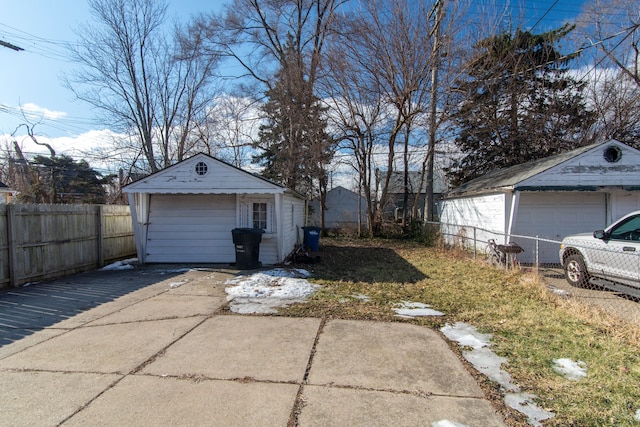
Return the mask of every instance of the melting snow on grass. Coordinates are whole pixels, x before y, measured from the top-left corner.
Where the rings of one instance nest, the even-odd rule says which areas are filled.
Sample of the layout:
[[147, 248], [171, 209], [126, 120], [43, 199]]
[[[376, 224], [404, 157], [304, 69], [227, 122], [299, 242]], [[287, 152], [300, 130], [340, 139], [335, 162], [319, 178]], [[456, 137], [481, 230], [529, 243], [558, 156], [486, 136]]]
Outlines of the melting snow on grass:
[[399, 304], [396, 304], [400, 307], [392, 309], [396, 312], [396, 317], [409, 318], [424, 316], [443, 316], [445, 313], [432, 309], [430, 305], [418, 302], [413, 302], [403, 301]]
[[240, 276], [226, 281], [225, 285], [232, 285], [226, 287], [227, 299], [230, 303], [231, 311], [242, 314], [253, 313], [275, 313], [278, 307], [284, 307], [292, 303], [305, 301], [307, 297], [314, 293], [321, 286], [310, 283], [307, 279], [311, 275], [304, 269], [278, 269], [258, 272], [250, 275]]
[[570, 380], [579, 380], [587, 376], [587, 371], [585, 363], [581, 361], [577, 361], [577, 362], [567, 358], [561, 358], [559, 359], [553, 359], [553, 367], [554, 371]]
[[465, 323], [459, 322], [453, 325], [447, 324], [440, 331], [449, 339], [457, 342], [460, 346], [471, 349], [462, 351], [462, 356], [477, 369], [488, 377], [502, 386], [507, 392], [505, 396], [505, 403], [512, 408], [526, 415], [530, 423], [535, 426], [542, 426], [541, 421], [553, 417], [553, 413], [538, 407], [533, 400], [537, 396], [530, 394], [522, 393], [519, 387], [511, 382], [511, 378], [508, 372], [504, 371], [500, 366], [508, 360], [497, 355], [489, 348], [492, 335], [479, 333], [473, 326]]

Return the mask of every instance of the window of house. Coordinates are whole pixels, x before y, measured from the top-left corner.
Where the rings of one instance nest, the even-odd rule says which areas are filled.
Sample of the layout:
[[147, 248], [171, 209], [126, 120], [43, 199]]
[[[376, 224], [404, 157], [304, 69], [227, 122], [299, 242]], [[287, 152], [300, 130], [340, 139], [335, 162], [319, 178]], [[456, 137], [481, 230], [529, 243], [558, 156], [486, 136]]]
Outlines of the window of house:
[[254, 228], [259, 228], [267, 231], [268, 225], [268, 220], [267, 215], [268, 211], [268, 207], [267, 203], [262, 202], [258, 203], [253, 203], [252, 220], [252, 224]]

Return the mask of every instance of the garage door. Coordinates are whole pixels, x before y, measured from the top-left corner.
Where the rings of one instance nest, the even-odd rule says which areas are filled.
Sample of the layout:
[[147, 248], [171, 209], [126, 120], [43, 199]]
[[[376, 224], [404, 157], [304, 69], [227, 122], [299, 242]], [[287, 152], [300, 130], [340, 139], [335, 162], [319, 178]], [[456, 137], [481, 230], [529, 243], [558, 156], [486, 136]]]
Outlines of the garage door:
[[[517, 218], [513, 234], [536, 237], [535, 236], [559, 241], [567, 235], [584, 232], [591, 232], [597, 229], [603, 229], [606, 225], [606, 206], [604, 193], [585, 193], [522, 193], [520, 199]], [[558, 244], [541, 242], [539, 246], [539, 263], [558, 263]], [[535, 262], [535, 240], [520, 239], [512, 238], [525, 249], [525, 253], [517, 258], [524, 262]]]
[[231, 231], [236, 225], [235, 199], [234, 195], [150, 195], [150, 209], [147, 236], [147, 247], [146, 262], [153, 262], [226, 263], [235, 261], [235, 251], [232, 239]]

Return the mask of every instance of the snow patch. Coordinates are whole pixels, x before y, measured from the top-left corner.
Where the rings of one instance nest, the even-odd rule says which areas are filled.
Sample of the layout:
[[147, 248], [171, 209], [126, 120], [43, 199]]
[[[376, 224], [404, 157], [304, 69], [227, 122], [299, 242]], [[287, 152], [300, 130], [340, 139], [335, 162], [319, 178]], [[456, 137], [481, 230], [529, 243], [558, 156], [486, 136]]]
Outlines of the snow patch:
[[133, 259], [128, 259], [120, 261], [117, 261], [104, 267], [100, 269], [102, 270], [123, 270], [132, 269], [135, 267], [131, 264], [137, 262], [137, 258], [131, 258]]
[[445, 313], [432, 309], [430, 305], [418, 302], [414, 302], [402, 301], [401, 303], [397, 304], [398, 308], [392, 308], [396, 313], [397, 317], [407, 318], [411, 318], [421, 316], [443, 316]]
[[563, 289], [555, 287], [556, 286], [549, 286], [548, 289], [553, 293], [559, 296], [566, 297], [572, 296], [571, 295], [571, 293]]
[[307, 279], [311, 274], [303, 269], [284, 269], [280, 268], [249, 275], [241, 276], [227, 280], [225, 285], [234, 285], [226, 287], [227, 299], [230, 303], [230, 308], [232, 312], [243, 314], [252, 313], [276, 313], [278, 307], [283, 307], [296, 302], [303, 302], [321, 286], [312, 284]]
[[495, 354], [490, 348], [491, 334], [483, 334], [479, 332], [471, 325], [459, 321], [453, 325], [447, 324], [440, 330], [447, 338], [458, 343], [463, 348], [462, 353], [463, 357], [479, 371], [508, 391], [505, 395], [505, 403], [512, 408], [526, 415], [531, 425], [542, 426], [541, 421], [552, 418], [555, 414], [538, 407], [533, 400], [536, 396], [532, 394], [522, 393], [519, 387], [511, 382], [511, 377], [509, 373], [502, 369], [502, 364], [508, 363], [508, 360]]
[[522, 393], [506, 393], [505, 398], [505, 403], [510, 407], [526, 415], [531, 425], [538, 427], [542, 427], [541, 421], [551, 418], [555, 415], [551, 412], [550, 412], [538, 407], [534, 401], [536, 397], [534, 394]]
[[636, 410], [634, 418], [635, 420], [640, 422], [640, 409]]
[[567, 358], [562, 358], [558, 359], [553, 359], [553, 367], [554, 371], [568, 379], [573, 380], [579, 380], [587, 376], [587, 370], [586, 363], [582, 361], [577, 361], [577, 362]]
[[183, 281], [173, 282], [169, 283], [169, 288], [172, 289], [179, 287], [188, 282], [188, 280], [181, 280]]
[[433, 422], [431, 423], [431, 427], [468, 427], [467, 425], [447, 420], [438, 420], [440, 421]]

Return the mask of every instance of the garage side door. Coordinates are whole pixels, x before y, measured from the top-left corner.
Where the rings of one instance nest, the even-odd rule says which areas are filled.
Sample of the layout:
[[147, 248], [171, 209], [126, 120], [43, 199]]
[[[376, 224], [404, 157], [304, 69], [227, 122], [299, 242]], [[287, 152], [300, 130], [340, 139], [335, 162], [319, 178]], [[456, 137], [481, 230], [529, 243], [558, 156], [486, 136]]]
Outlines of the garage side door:
[[[584, 232], [590, 232], [606, 227], [606, 206], [604, 193], [521, 193], [516, 223], [513, 234], [551, 239], [559, 241], [567, 235]], [[559, 244], [541, 242], [539, 248], [540, 253], [539, 263], [559, 263], [558, 254]], [[528, 262], [534, 262], [535, 245], [533, 241], [513, 238], [526, 252], [517, 258]]]
[[235, 251], [232, 240], [231, 231], [235, 226], [236, 221], [235, 204], [235, 199], [233, 195], [152, 195], [150, 199], [150, 208], [147, 241], [147, 262], [227, 263], [235, 261]]

